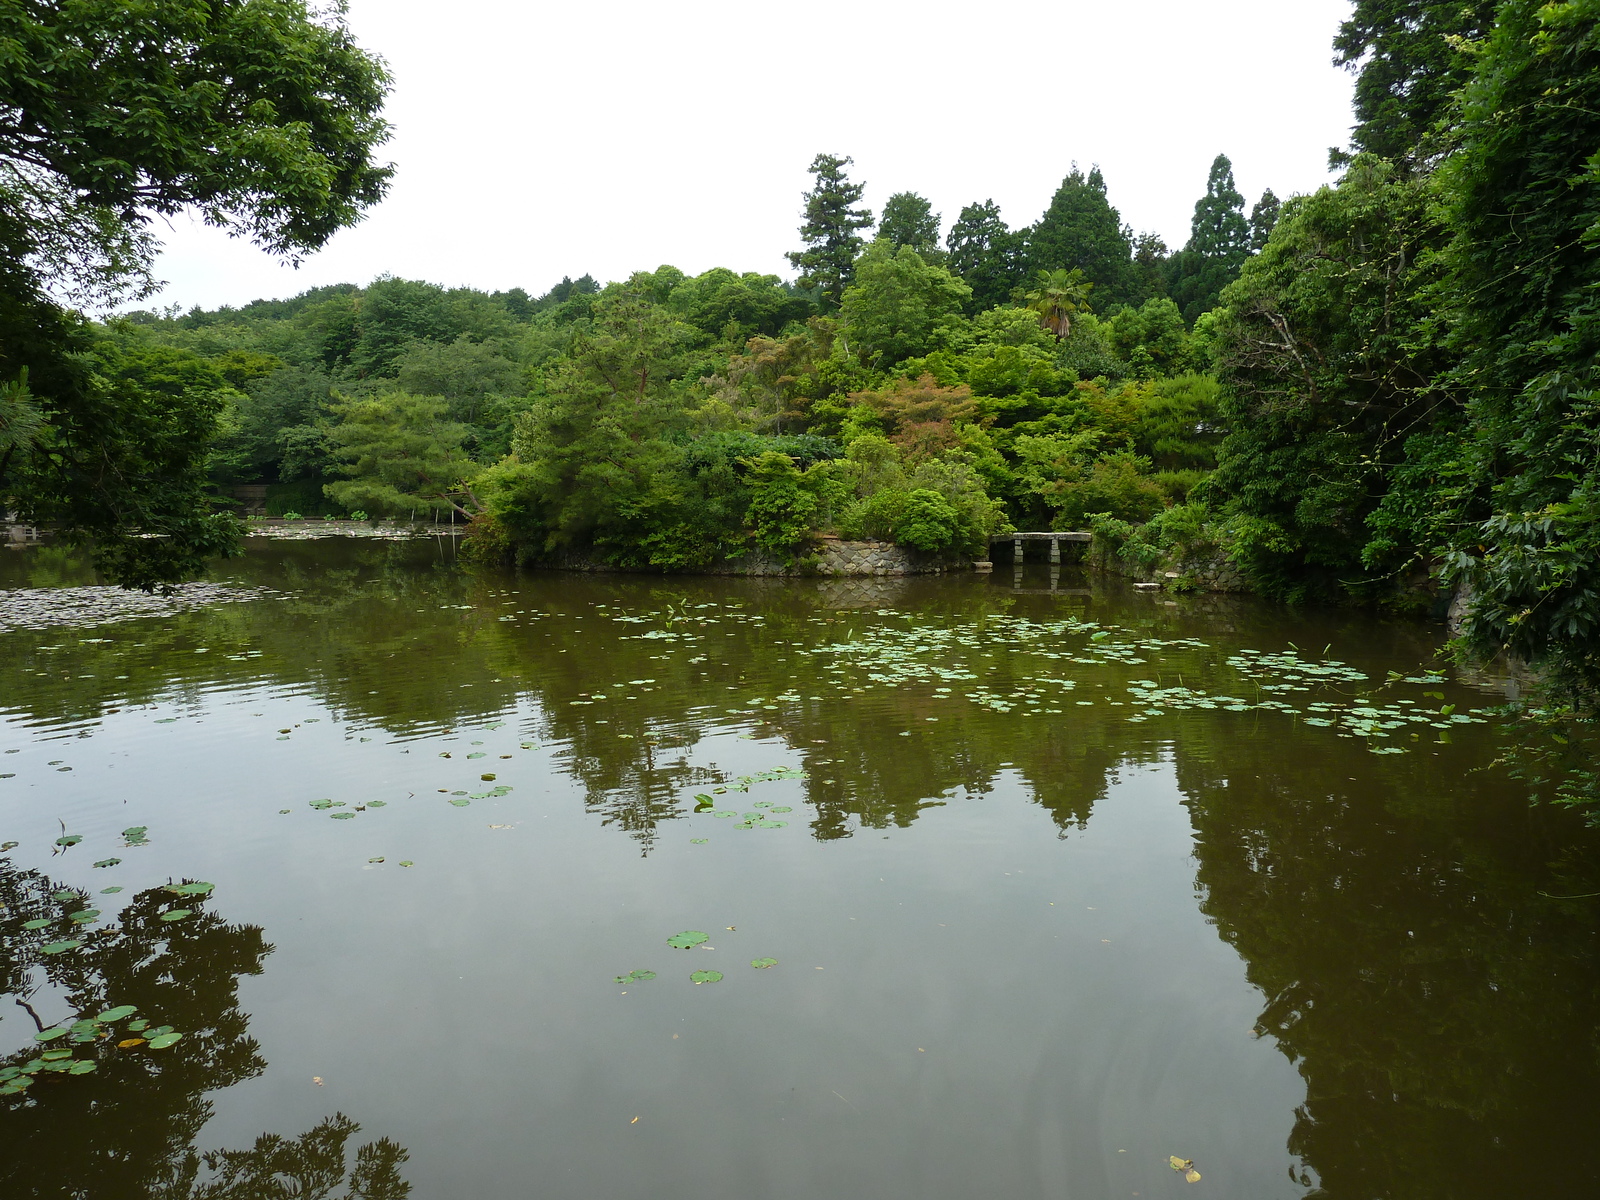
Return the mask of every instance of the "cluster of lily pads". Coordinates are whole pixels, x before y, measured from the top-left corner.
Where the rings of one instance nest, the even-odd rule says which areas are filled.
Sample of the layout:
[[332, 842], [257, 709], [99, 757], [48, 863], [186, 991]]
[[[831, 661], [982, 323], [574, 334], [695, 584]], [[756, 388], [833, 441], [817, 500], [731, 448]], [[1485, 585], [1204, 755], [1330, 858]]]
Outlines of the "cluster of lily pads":
[[[689, 950], [706, 943], [710, 936], [703, 931], [689, 930], [673, 935], [666, 940], [669, 947], [676, 949]], [[614, 977], [614, 983], [627, 985], [652, 980], [658, 977], [654, 970], [639, 969]], [[725, 977], [723, 972], [713, 969], [702, 969], [691, 972], [690, 981], [696, 984], [721, 982]], [[750, 966], [755, 969], [769, 969], [779, 964], [777, 958], [763, 957], [750, 960]]]
[[99, 1062], [93, 1057], [77, 1057], [76, 1047], [93, 1047], [114, 1037], [119, 1022], [125, 1035], [115, 1043], [118, 1050], [127, 1051], [143, 1048], [158, 1051], [175, 1046], [185, 1035], [168, 1025], [151, 1026], [147, 1019], [134, 1017], [138, 1010], [132, 1005], [120, 1005], [102, 1011], [96, 1015], [42, 1030], [34, 1036], [39, 1049], [35, 1056], [19, 1064], [0, 1067], [0, 1097], [22, 1094], [41, 1077], [53, 1074], [82, 1075], [97, 1071]]

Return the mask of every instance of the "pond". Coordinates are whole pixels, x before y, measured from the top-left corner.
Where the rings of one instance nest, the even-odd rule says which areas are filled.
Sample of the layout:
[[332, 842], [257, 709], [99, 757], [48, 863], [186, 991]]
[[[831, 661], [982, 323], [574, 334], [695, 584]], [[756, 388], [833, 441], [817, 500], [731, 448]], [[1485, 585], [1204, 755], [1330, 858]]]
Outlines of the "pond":
[[966, 1200], [973, 1197], [1490, 1197], [1579, 1194], [1592, 1186], [1600, 1050], [1599, 845], [1571, 814], [1535, 806], [1500, 767], [1495, 693], [1438, 660], [1442, 628], [1348, 611], [1286, 611], [1239, 598], [1150, 596], [1068, 569], [900, 579], [712, 579], [497, 571], [459, 566], [446, 539], [259, 541], [176, 604], [98, 593], [82, 561], [49, 545], [0, 554], [0, 1012], [0, 1192], [9, 1197], [252, 1197], [274, 1195], [563, 1200]]

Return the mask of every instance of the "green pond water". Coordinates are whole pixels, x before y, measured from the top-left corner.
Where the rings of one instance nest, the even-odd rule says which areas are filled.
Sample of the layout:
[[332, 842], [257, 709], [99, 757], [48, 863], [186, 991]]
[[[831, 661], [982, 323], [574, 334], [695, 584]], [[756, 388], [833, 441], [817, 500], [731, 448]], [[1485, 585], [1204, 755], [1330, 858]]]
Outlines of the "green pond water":
[[1534, 807], [1498, 767], [1497, 691], [1438, 669], [1442, 628], [1346, 612], [1291, 612], [1233, 597], [1157, 597], [1040, 564], [987, 576], [789, 581], [518, 573], [458, 567], [446, 541], [251, 541], [246, 556], [218, 567], [223, 591], [126, 619], [77, 558], [47, 546], [0, 553], [0, 1192], [11, 1197], [337, 1197], [501, 1200], [968, 1200], [979, 1197], [1476, 1198], [1592, 1194], [1600, 1098], [1599, 901], [1600, 846], [1571, 814]]

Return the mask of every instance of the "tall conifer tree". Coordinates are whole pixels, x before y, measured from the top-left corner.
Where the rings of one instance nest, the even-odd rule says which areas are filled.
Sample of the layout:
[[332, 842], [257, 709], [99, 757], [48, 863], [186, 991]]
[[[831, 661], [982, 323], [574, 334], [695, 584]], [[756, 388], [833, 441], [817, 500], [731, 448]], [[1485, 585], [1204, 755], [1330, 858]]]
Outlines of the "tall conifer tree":
[[1054, 195], [1051, 205], [1028, 234], [1027, 277], [1034, 278], [1039, 270], [1078, 269], [1096, 286], [1096, 303], [1124, 303], [1131, 298], [1133, 279], [1131, 239], [1116, 209], [1109, 203], [1104, 177], [1097, 166], [1086, 175], [1075, 165]]
[[843, 169], [854, 160], [823, 153], [817, 155], [809, 169], [815, 180], [813, 189], [805, 194], [804, 221], [799, 230], [805, 249], [786, 254], [790, 264], [800, 272], [799, 284], [803, 287], [819, 287], [830, 303], [836, 306], [852, 277], [852, 266], [864, 243], [858, 232], [873, 225], [873, 215], [869, 209], [854, 207], [862, 200], [864, 185], [850, 182]]
[[1019, 232], [1010, 230], [1002, 218], [997, 204], [991, 199], [965, 206], [947, 235], [948, 267], [972, 288], [973, 310], [983, 310], [1007, 303], [1014, 289], [1023, 281], [1025, 268], [1025, 241]]
[[1243, 213], [1244, 200], [1235, 183], [1230, 159], [1224, 154], [1218, 154], [1210, 169], [1206, 193], [1196, 203], [1191, 228], [1191, 238], [1184, 248], [1169, 261], [1169, 292], [1190, 325], [1203, 313], [1216, 306], [1221, 290], [1235, 278], [1249, 251], [1250, 227]]

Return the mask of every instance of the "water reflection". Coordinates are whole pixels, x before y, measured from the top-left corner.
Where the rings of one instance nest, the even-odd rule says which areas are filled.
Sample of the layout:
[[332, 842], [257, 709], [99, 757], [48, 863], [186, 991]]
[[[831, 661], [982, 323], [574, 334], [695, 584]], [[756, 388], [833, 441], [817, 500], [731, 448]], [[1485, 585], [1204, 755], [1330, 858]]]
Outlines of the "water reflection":
[[[1347, 612], [1281, 614], [1231, 597], [1148, 598], [1056, 566], [986, 579], [749, 581], [510, 575], [459, 570], [430, 544], [278, 543], [226, 568], [238, 581], [289, 590], [292, 596], [109, 630], [7, 634], [8, 708], [39, 737], [90, 737], [107, 719], [141, 706], [201, 713], [219, 697], [306, 695], [344, 725], [344, 739], [390, 739], [406, 745], [506, 723], [506, 752], [537, 746], [598, 822], [652, 853], [693, 819], [694, 794], [729, 786], [739, 772], [790, 763], [805, 771], [803, 819], [816, 843], [915, 826], [931, 809], [1018, 783], [1063, 839], [1087, 828], [1120, 771], [1170, 763], [1195, 828], [1192, 869], [1198, 903], [1262, 996], [1255, 1036], [1275, 1044], [1306, 1084], [1288, 1148], [1295, 1192], [1348, 1200], [1581, 1192], [1592, 1171], [1582, 1148], [1600, 1116], [1593, 1078], [1600, 1065], [1600, 909], [1585, 894], [1600, 891], [1598, 842], [1565, 813], [1528, 809], [1520, 792], [1487, 769], [1496, 753], [1488, 732], [1406, 724], [1365, 739], [1275, 711], [1187, 708], [1140, 720], [1127, 685], [1141, 679], [1239, 696], [1252, 684], [1224, 658], [1237, 647], [1331, 646], [1373, 682], [1325, 685], [1315, 694], [1421, 704], [1427, 687], [1462, 709], [1486, 701], [1462, 686], [1385, 683], [1432, 661], [1435, 633]], [[177, 927], [159, 925], [160, 892], [140, 893], [119, 922], [75, 954], [43, 957], [20, 923], [53, 903], [47, 878], [16, 871], [4, 879], [5, 986], [13, 997], [53, 996], [76, 1011], [130, 1002], [195, 1035], [165, 1054], [120, 1057], [4, 1117], [5, 1179], [22, 1194], [43, 1194], [65, 1177], [80, 1195], [404, 1195], [401, 1149], [382, 1139], [354, 1150], [356, 1126], [338, 1114], [297, 1139], [265, 1137], [251, 1151], [199, 1154], [190, 1149], [211, 1110], [205, 1095], [264, 1069], [234, 998], [239, 977], [259, 972], [270, 949], [251, 926], [229, 926], [208, 911]], [[960, 691], [982, 687], [998, 703], [974, 706], [923, 678], [907, 683], [822, 652], [888, 626], [909, 631], [972, 629]], [[1135, 658], [1042, 660], [1012, 636], [1021, 619], [1045, 624], [1069, 616], [1118, 625], [1126, 637], [1169, 644]], [[37, 558], [50, 580], [78, 581], [68, 560]], [[945, 942], [928, 942], [909, 957], [941, 963]]]
[[[163, 1200], [257, 1200], [269, 1197], [330, 1197], [342, 1186], [350, 1200], [398, 1200], [410, 1192], [399, 1171], [407, 1152], [386, 1138], [360, 1145], [347, 1164], [346, 1147], [360, 1126], [338, 1113], [296, 1139], [264, 1134], [250, 1150], [197, 1151], [193, 1144], [213, 1112], [212, 1094], [259, 1075], [267, 1068], [236, 995], [241, 977], [260, 974], [273, 949], [257, 926], [230, 923], [212, 909], [211, 895], [176, 896], [164, 886], [134, 894], [112, 921], [101, 916], [72, 920], [111, 903], [0, 859], [0, 1003], [11, 1009], [0, 1021], [0, 1037], [13, 1049], [0, 1060], [0, 1077], [34, 1080], [26, 1090], [0, 1099], [0, 1182], [7, 1197], [159, 1198]], [[74, 1024], [128, 1005], [135, 1014], [93, 1029]], [[152, 1050], [153, 1030], [169, 1026], [183, 1035], [174, 1045]], [[62, 1036], [41, 1043], [34, 1035], [63, 1026], [84, 1029], [82, 1037]], [[48, 1053], [79, 1070], [40, 1069], [41, 1055]], [[162, 920], [180, 902], [192, 915], [180, 921]], [[76, 949], [59, 949], [68, 940], [83, 943]]]

